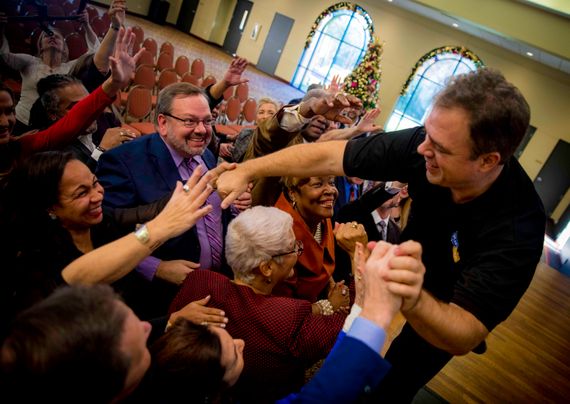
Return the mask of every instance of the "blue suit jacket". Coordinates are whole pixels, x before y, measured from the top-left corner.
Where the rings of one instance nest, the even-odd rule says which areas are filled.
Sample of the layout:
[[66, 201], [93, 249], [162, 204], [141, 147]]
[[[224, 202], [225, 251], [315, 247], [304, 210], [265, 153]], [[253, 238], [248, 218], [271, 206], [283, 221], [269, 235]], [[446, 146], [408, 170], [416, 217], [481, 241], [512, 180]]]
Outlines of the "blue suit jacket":
[[390, 368], [390, 364], [364, 343], [341, 332], [334, 347], [329, 354], [320, 370], [306, 386], [297, 394], [292, 394], [276, 402], [280, 404], [297, 403], [337, 403], [342, 404], [356, 402], [358, 398], [371, 392], [384, 377]]
[[[158, 134], [153, 134], [144, 136], [115, 148], [101, 155], [98, 164], [97, 175], [101, 184], [105, 188], [104, 205], [110, 207], [133, 207], [153, 202], [172, 192], [175, 187], [177, 181], [181, 181], [178, 171], [168, 149]], [[164, 260], [183, 259], [198, 262], [200, 257], [200, 247], [196, 230], [192, 229], [162, 246], [153, 255]], [[217, 162], [213, 154], [207, 148], [202, 157], [209, 169], [215, 167]]]

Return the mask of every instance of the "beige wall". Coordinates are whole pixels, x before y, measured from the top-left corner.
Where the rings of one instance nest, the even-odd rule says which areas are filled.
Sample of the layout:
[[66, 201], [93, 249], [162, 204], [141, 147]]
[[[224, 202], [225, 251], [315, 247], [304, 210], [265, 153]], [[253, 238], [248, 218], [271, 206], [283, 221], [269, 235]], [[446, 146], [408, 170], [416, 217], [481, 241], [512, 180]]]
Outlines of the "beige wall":
[[[146, 16], [148, 15], [149, 8], [150, 6], [151, 0], [126, 0], [128, 11], [138, 14]], [[111, 0], [97, 0], [98, 4], [99, 3], [110, 5]]]

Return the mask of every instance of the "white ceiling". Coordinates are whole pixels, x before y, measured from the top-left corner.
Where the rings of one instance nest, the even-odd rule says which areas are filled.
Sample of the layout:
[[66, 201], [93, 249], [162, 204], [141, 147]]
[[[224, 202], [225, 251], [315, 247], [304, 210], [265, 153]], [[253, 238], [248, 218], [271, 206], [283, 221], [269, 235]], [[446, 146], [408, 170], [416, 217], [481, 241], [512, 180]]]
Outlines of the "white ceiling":
[[[393, 5], [443, 24], [449, 26], [453, 26], [457, 29], [515, 53], [531, 59], [570, 75], [570, 60], [566, 59], [527, 44], [486, 27], [461, 19], [448, 15], [440, 10], [434, 9], [415, 2], [411, 0], [387, 0]], [[527, 52], [531, 52], [532, 56], [528, 55]]]

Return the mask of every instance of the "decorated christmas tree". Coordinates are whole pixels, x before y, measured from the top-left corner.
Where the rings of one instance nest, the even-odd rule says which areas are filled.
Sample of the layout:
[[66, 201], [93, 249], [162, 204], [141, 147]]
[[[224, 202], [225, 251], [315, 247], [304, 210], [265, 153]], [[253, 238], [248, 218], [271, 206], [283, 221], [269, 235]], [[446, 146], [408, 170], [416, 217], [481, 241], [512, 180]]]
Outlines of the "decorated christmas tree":
[[380, 87], [381, 65], [380, 65], [383, 48], [378, 38], [374, 37], [370, 43], [364, 57], [350, 75], [345, 78], [344, 83], [344, 91], [357, 97], [362, 101], [364, 110], [369, 110], [375, 108], [378, 100], [378, 95]]

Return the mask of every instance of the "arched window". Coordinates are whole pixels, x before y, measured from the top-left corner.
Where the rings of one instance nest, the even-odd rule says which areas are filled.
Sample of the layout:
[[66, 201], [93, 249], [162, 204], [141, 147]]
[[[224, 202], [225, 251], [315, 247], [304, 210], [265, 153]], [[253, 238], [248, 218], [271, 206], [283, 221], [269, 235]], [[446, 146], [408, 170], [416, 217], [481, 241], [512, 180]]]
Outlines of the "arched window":
[[452, 76], [473, 71], [483, 66], [483, 62], [474, 54], [466, 48], [449, 46], [435, 49], [423, 56], [415, 65], [405, 85], [393, 111], [385, 126], [386, 131], [391, 131], [423, 125], [435, 96], [445, 85], [448, 79]]
[[374, 32], [373, 24], [367, 12], [359, 6], [351, 3], [343, 2], [334, 5], [325, 10], [316, 20], [306, 41], [305, 48], [291, 83], [295, 87], [305, 92], [309, 84], [318, 83], [328, 84], [334, 75], [338, 75], [342, 78], [348, 76], [364, 55]]

